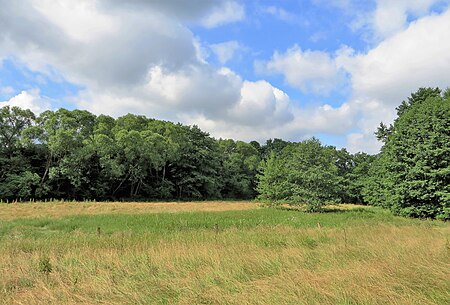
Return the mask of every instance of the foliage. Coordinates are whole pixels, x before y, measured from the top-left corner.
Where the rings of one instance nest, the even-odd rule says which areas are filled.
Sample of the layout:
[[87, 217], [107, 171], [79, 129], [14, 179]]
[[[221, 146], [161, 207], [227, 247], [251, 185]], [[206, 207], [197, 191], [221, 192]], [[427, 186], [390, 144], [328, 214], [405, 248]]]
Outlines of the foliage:
[[250, 198], [255, 197], [256, 175], [262, 149], [241, 141], [223, 140], [216, 140], [195, 126], [186, 126], [147, 118], [143, 116], [129, 114], [116, 119], [104, 115], [96, 116], [86, 111], [60, 109], [56, 111], [45, 111], [36, 117], [31, 111], [9, 106], [0, 108], [0, 200], [21, 200], [58, 198], [82, 200], [88, 199], [107, 200], [134, 198], [134, 200], [165, 199]]
[[321, 207], [324, 203], [335, 202], [338, 198], [337, 193], [340, 179], [333, 155], [334, 150], [329, 147], [325, 147], [316, 139], [313, 138], [299, 143], [293, 143], [286, 146], [279, 155], [272, 153], [267, 161], [261, 164], [260, 183], [258, 189], [261, 194], [259, 198], [265, 200], [286, 201], [292, 204], [306, 204], [307, 210], [312, 212], [319, 211]]
[[225, 140], [220, 139], [218, 142], [219, 146], [218, 148], [221, 155], [222, 164], [221, 165], [221, 174], [223, 186], [221, 196], [227, 198], [239, 198], [250, 199], [255, 197], [256, 179], [257, 170], [260, 162], [260, 155], [255, 145], [249, 144], [241, 141]]
[[267, 201], [273, 202], [277, 201], [279, 202], [288, 201], [292, 195], [291, 186], [288, 180], [286, 179], [288, 170], [283, 158], [273, 152], [269, 155], [268, 159], [263, 161], [260, 166], [260, 173], [258, 176], [258, 185], [257, 189], [259, 193], [258, 198], [262, 200]]
[[[327, 200], [322, 195], [345, 202], [357, 202], [361, 200], [360, 191], [356, 184], [362, 171], [358, 171], [359, 159], [345, 150], [339, 151], [332, 147], [323, 148], [315, 138], [298, 144], [278, 139], [269, 139], [262, 145], [255, 141], [249, 143], [227, 139], [216, 140], [195, 126], [186, 126], [148, 118], [144, 116], [129, 114], [116, 119], [105, 115], [96, 116], [86, 111], [60, 109], [56, 111], [45, 111], [36, 117], [31, 111], [13, 107], [2, 107], [0, 113], [0, 200], [19, 200], [59, 198], [81, 200], [115, 200], [120, 199], [147, 200], [176, 199], [181, 200], [217, 198], [252, 199], [258, 195], [265, 200], [304, 202], [313, 210]], [[336, 190], [336, 185], [329, 186], [329, 174], [336, 175], [336, 167], [340, 191]], [[324, 193], [318, 189], [328, 189]], [[256, 175], [262, 170], [265, 174]], [[328, 196], [332, 189], [333, 196]]]
[[386, 129], [383, 124], [377, 132], [378, 137], [384, 141], [382, 152], [372, 167], [369, 182], [363, 192], [367, 201], [377, 205], [388, 207], [400, 215], [424, 218], [428, 217], [446, 219], [450, 219], [450, 101], [448, 91], [442, 96], [439, 89], [421, 88], [397, 108], [398, 116], [393, 125]]
[[350, 154], [345, 148], [340, 150], [335, 150], [336, 165], [338, 170], [338, 174], [341, 179], [338, 188], [338, 195], [341, 202], [348, 203], [366, 203], [362, 195], [362, 191], [367, 182], [367, 175], [373, 165], [374, 159], [377, 157], [363, 153]]

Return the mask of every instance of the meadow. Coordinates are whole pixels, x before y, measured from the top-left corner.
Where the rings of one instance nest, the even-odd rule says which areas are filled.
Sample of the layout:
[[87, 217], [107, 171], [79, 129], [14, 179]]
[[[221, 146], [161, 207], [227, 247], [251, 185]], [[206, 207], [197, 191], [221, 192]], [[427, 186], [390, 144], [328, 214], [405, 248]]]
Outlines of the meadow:
[[400, 218], [381, 208], [346, 205], [328, 207], [324, 213], [309, 214], [283, 207], [267, 208], [255, 202], [214, 202], [165, 203], [26, 203], [0, 204], [0, 304], [450, 304], [450, 224], [440, 221]]

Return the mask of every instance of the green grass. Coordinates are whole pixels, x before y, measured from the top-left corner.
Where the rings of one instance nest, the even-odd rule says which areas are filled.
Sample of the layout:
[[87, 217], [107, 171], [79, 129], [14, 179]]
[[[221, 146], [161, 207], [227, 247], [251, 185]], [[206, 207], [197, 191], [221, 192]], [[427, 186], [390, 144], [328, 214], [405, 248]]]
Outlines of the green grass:
[[159, 213], [148, 214], [84, 215], [59, 218], [35, 218], [4, 220], [0, 224], [0, 303], [53, 304], [273, 304], [447, 304], [450, 299], [450, 265], [449, 224], [437, 221], [408, 219], [392, 216], [389, 212], [376, 208], [362, 208], [350, 210], [334, 210], [319, 214], [307, 214], [297, 211], [272, 208], [257, 208], [239, 211]]
[[41, 218], [31, 219], [20, 219], [2, 222], [0, 228], [0, 238], [7, 236], [12, 230], [17, 231], [27, 236], [40, 237], [69, 233], [76, 230], [94, 233], [99, 226], [104, 234], [111, 234], [118, 231], [131, 231], [135, 233], [150, 233], [161, 234], [212, 229], [216, 223], [220, 229], [234, 228], [243, 230], [258, 227], [266, 227], [287, 226], [295, 228], [310, 228], [319, 226], [340, 228], [363, 225], [375, 225], [381, 223], [397, 225], [420, 225], [443, 226], [445, 223], [395, 217], [390, 212], [377, 208], [362, 208], [351, 210], [337, 210], [330, 212], [311, 214], [304, 213], [297, 211], [271, 208], [242, 211], [208, 212], [192, 212], [119, 215], [87, 215], [66, 217], [62, 219]]

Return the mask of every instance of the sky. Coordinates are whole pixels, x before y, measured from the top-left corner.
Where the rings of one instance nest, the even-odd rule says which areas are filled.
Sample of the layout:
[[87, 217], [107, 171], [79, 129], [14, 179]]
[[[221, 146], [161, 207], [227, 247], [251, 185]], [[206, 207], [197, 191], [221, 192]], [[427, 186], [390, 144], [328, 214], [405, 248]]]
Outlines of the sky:
[[30, 109], [38, 114], [49, 109], [81, 109], [117, 117], [130, 113], [197, 126], [215, 137], [247, 141], [256, 140], [262, 143], [271, 138], [299, 141], [315, 136], [325, 144], [347, 149], [351, 152], [377, 153], [381, 145], [373, 134], [380, 122], [391, 123], [396, 115], [395, 108], [413, 92], [422, 87], [439, 87], [445, 90], [450, 84], [450, 0], [241, 0], [131, 0], [127, 1], [115, 0], [0, 0], [0, 106], [10, 105]]

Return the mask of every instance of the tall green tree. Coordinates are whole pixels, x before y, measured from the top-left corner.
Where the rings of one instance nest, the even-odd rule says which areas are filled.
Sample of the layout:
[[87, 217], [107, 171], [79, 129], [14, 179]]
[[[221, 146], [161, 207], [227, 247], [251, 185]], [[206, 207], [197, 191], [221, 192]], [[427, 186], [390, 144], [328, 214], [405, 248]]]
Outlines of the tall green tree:
[[227, 140], [218, 140], [220, 155], [221, 153], [221, 170], [220, 172], [222, 184], [221, 196], [227, 198], [246, 198], [244, 199], [254, 198], [256, 194], [256, 185], [255, 183], [257, 171], [260, 161], [259, 153], [255, 146], [241, 141], [234, 141], [229, 139]]
[[[397, 214], [416, 217], [434, 217], [446, 219], [450, 219], [450, 101], [448, 91], [442, 96], [439, 89], [421, 88], [397, 108], [398, 117], [387, 133], [383, 129], [384, 137], [384, 144], [380, 158], [376, 162], [372, 175], [379, 178], [377, 184], [374, 177], [365, 191], [367, 197], [370, 202], [391, 208]], [[383, 194], [382, 198], [375, 198], [377, 192]]]
[[335, 157], [335, 161], [338, 171], [338, 176], [340, 177], [340, 181], [338, 189], [338, 196], [343, 203], [365, 203], [362, 194], [362, 190], [367, 181], [366, 181], [368, 173], [372, 165], [372, 163], [375, 157], [364, 153], [350, 154], [345, 148], [338, 150], [331, 148], [333, 150]]
[[37, 190], [37, 197], [45, 197], [51, 193], [52, 197], [71, 198], [80, 199], [84, 197], [90, 197], [92, 192], [90, 175], [93, 153], [88, 148], [86, 144], [92, 141], [92, 132], [96, 117], [87, 111], [77, 110], [70, 111], [65, 109], [60, 109], [56, 111], [45, 111], [37, 117], [35, 125], [28, 128], [23, 132], [24, 140], [28, 147], [39, 147], [45, 159], [38, 173], [40, 180], [39, 188]]
[[222, 187], [222, 182], [220, 179], [220, 157], [218, 143], [206, 133], [202, 131], [195, 125], [191, 127], [181, 126], [172, 136], [175, 142], [179, 144], [176, 154], [176, 160], [169, 166], [170, 175], [176, 190], [176, 197], [180, 199], [192, 198], [197, 199], [216, 198], [220, 198], [220, 191]]
[[10, 200], [25, 199], [33, 197], [38, 183], [39, 177], [33, 171], [33, 153], [32, 149], [27, 149], [22, 142], [22, 132], [34, 125], [35, 115], [29, 110], [24, 110], [17, 107], [4, 106], [0, 108], [0, 190], [1, 198]]
[[18, 107], [5, 106], [0, 108], [0, 151], [4, 156], [11, 157], [16, 152], [20, 149], [20, 140], [23, 130], [33, 125], [35, 119], [35, 115], [29, 110], [25, 110]]

